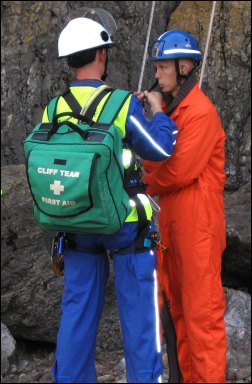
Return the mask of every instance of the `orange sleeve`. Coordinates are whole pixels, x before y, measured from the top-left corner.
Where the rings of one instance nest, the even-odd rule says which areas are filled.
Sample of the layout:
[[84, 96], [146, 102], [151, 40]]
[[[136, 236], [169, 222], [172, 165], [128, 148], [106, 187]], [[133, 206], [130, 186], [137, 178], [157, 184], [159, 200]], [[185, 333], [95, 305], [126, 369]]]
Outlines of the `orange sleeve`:
[[177, 191], [193, 183], [199, 176], [209, 160], [212, 152], [216, 144], [220, 137], [221, 124], [218, 116], [215, 110], [204, 110], [195, 114], [191, 109], [187, 119], [183, 122], [183, 126], [178, 133], [177, 140], [173, 154], [169, 159], [157, 164], [157, 168], [150, 163], [146, 163], [146, 169], [149, 173], [145, 175], [142, 181], [149, 185], [147, 192], [151, 195], [159, 195]]
[[151, 172], [160, 167], [160, 165], [166, 162], [168, 160], [159, 161], [161, 162], [156, 162], [148, 160], [143, 160], [143, 165], [144, 169], [147, 173]]

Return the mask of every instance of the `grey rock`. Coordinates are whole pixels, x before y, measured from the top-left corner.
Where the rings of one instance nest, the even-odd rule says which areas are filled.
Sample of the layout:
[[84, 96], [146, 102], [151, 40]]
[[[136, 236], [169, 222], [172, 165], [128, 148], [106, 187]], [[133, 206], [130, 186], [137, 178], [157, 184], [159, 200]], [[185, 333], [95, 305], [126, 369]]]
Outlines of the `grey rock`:
[[245, 292], [229, 289], [226, 293], [226, 299], [227, 303], [225, 316], [225, 320], [228, 344], [227, 359], [227, 373], [229, 374], [234, 373], [238, 379], [243, 379], [251, 375], [251, 296]]
[[109, 375], [105, 375], [103, 376], [99, 376], [97, 377], [97, 381], [100, 383], [112, 383], [114, 380], [113, 376]]
[[8, 371], [9, 367], [9, 363], [8, 359], [14, 352], [16, 343], [9, 330], [5, 324], [1, 322], [1, 374], [5, 374]]
[[237, 191], [231, 193], [231, 192], [225, 194], [225, 207], [227, 230], [226, 228], [227, 246], [223, 256], [223, 269], [222, 271], [224, 283], [226, 282], [228, 287], [230, 286], [228, 282], [233, 281], [232, 287], [238, 288], [243, 285], [249, 287], [251, 278], [251, 181], [243, 186]]
[[127, 383], [127, 380], [125, 376], [118, 381], [115, 382], [117, 383]]
[[20, 372], [26, 372], [30, 370], [30, 363], [26, 360], [21, 360], [18, 365], [17, 367], [17, 371]]
[[115, 365], [114, 370], [114, 371], [117, 375], [120, 372], [125, 372], [126, 366], [126, 362], [124, 357]]

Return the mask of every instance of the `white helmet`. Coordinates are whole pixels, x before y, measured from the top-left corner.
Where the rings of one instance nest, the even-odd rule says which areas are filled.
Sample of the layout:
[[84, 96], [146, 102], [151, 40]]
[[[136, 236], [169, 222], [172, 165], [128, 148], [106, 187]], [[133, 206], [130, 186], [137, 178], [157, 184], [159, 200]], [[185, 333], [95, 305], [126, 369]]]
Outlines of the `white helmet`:
[[113, 44], [110, 36], [106, 29], [102, 25], [95, 21], [88, 18], [80, 17], [74, 19], [70, 21], [67, 25], [62, 31], [59, 37], [58, 44], [58, 57], [65, 57], [73, 54], [79, 52], [95, 48], [106, 46], [112, 46]]

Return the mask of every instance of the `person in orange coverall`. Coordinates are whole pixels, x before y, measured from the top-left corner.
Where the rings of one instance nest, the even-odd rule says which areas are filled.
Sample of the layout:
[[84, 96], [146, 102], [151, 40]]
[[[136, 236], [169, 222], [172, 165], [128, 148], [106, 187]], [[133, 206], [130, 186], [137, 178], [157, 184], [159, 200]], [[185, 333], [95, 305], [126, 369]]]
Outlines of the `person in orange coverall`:
[[223, 194], [225, 179], [224, 165], [225, 159], [225, 134], [219, 117], [214, 106], [206, 95], [200, 90], [195, 70], [201, 59], [201, 53], [194, 37], [183, 31], [168, 31], [159, 37], [152, 46], [151, 56], [156, 68], [155, 77], [163, 93], [145, 91], [138, 95], [139, 99], [148, 102], [162, 103], [163, 110], [174, 120], [178, 128], [177, 142], [173, 155], [167, 160], [157, 163], [144, 161], [145, 174], [142, 180], [148, 187], [147, 192], [153, 196], [159, 196], [159, 203], [161, 210], [158, 217], [162, 242], [167, 249], [167, 253], [163, 255], [164, 262], [160, 274], [167, 277], [164, 284], [177, 337], [178, 360], [183, 383], [225, 383], [226, 355], [226, 335], [224, 319], [225, 299], [221, 278], [222, 254], [226, 245]]

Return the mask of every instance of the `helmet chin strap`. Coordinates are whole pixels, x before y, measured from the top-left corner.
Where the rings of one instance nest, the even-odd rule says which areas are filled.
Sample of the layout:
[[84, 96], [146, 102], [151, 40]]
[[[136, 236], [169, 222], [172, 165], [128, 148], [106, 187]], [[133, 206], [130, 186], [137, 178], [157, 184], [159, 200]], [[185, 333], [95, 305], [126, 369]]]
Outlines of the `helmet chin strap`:
[[175, 65], [177, 77], [177, 85], [181, 85], [181, 82], [182, 80], [187, 78], [189, 76], [185, 75], [182, 75], [180, 72], [179, 63], [179, 59], [175, 59], [174, 62], [175, 60]]

